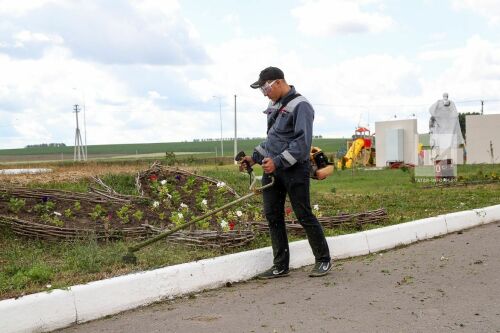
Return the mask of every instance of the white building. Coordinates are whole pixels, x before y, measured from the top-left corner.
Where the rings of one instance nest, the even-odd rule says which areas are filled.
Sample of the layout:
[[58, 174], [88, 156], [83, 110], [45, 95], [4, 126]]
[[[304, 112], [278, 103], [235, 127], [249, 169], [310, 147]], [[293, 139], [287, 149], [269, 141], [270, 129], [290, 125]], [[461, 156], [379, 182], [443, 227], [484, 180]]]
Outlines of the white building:
[[500, 163], [500, 114], [491, 114], [487, 115], [466, 115], [466, 142], [467, 164], [477, 164], [481, 163], [494, 164]]

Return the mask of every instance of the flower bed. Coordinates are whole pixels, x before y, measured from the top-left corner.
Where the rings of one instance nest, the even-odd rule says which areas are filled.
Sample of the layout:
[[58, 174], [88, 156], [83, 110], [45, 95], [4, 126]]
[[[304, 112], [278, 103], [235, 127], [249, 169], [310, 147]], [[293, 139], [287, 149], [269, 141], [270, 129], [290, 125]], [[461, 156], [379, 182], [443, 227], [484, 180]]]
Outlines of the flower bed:
[[[14, 232], [19, 235], [48, 240], [55, 240], [93, 237], [100, 240], [131, 239], [143, 239], [180, 225], [234, 200], [239, 197], [235, 191], [219, 180], [197, 175], [182, 169], [167, 167], [155, 162], [151, 167], [138, 173], [135, 180], [136, 189], [142, 196], [130, 196], [118, 194], [97, 177], [92, 178], [102, 189], [91, 188], [91, 193], [80, 193], [56, 190], [34, 189], [19, 187], [0, 187], [0, 222], [9, 224]], [[261, 207], [254, 207], [249, 204], [241, 204], [238, 208], [221, 211], [191, 226], [186, 230], [180, 230], [166, 239], [171, 242], [209, 248], [230, 247], [244, 245], [255, 238], [255, 232], [267, 232], [268, 226], [262, 215]], [[318, 204], [312, 207], [323, 227], [333, 228], [343, 225], [361, 229], [365, 223], [382, 223], [388, 214], [382, 209], [354, 214], [342, 214], [331, 217], [323, 217]], [[287, 228], [291, 234], [304, 235], [302, 227], [297, 222], [290, 207], [286, 207], [284, 212], [287, 219]]]
[[[69, 239], [86, 237], [90, 234], [100, 239], [144, 238], [179, 225], [237, 198], [237, 193], [222, 182], [193, 174], [183, 170], [166, 168], [155, 162], [149, 169], [139, 173], [136, 179], [136, 184], [142, 196], [126, 196], [118, 194], [101, 182], [106, 191], [94, 190], [94, 193], [77, 193], [53, 190], [36, 190], [24, 188], [4, 187], [0, 189], [0, 219], [9, 224], [17, 234], [44, 239]], [[199, 246], [214, 247], [215, 242], [217, 246], [244, 245], [255, 237], [249, 225], [243, 222], [256, 217], [250, 212], [239, 210], [232, 211], [228, 210], [216, 214], [190, 227], [189, 231], [179, 232], [171, 236], [170, 240], [183, 240], [184, 243]]]

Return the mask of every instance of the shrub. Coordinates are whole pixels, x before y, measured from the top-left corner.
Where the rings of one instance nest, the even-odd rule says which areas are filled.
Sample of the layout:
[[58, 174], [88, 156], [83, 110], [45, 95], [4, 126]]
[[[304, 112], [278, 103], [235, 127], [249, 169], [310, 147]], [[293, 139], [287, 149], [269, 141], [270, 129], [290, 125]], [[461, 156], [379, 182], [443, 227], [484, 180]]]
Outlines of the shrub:
[[101, 218], [105, 216], [105, 211], [100, 204], [97, 204], [89, 215], [93, 221], [96, 221]]
[[64, 215], [65, 217], [70, 219], [74, 219], [74, 216], [72, 211], [69, 207], [68, 209], [64, 210]]
[[127, 205], [123, 205], [116, 213], [118, 217], [124, 225], [125, 224], [129, 222], [129, 218], [130, 210], [131, 209], [130, 205], [126, 204]]
[[136, 221], [140, 222], [143, 218], [144, 214], [141, 210], [137, 210], [132, 216], [136, 219]]
[[8, 204], [9, 210], [15, 214], [18, 214], [20, 210], [24, 208], [26, 203], [25, 199], [11, 198]]

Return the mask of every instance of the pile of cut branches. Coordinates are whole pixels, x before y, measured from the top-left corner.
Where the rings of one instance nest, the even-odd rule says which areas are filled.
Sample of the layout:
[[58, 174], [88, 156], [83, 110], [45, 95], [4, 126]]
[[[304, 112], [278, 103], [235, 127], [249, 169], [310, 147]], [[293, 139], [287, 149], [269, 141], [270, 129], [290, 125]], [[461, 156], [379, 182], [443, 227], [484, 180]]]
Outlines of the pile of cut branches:
[[[324, 227], [332, 229], [340, 227], [353, 227], [361, 230], [365, 224], [377, 224], [382, 223], [388, 218], [385, 209], [381, 208], [375, 210], [351, 214], [347, 214], [343, 213], [336, 216], [326, 217], [318, 217], [318, 220]], [[297, 220], [286, 220], [286, 228], [289, 233], [297, 235], [304, 235], [305, 233], [303, 228]], [[268, 231], [269, 229], [267, 222], [255, 221], [250, 223], [258, 230], [262, 232]]]

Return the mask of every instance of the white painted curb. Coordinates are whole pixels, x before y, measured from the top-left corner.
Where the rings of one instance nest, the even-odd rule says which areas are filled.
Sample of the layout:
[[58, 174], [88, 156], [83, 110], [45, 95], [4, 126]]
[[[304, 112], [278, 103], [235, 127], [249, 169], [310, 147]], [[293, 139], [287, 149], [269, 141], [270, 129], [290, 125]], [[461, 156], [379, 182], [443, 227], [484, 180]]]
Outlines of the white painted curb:
[[[168, 298], [221, 286], [226, 283], [247, 280], [268, 268], [272, 261], [272, 251], [270, 247], [182, 264], [149, 271], [131, 274], [71, 287], [69, 290], [59, 290], [34, 294], [19, 298], [0, 301], [0, 332], [5, 333], [32, 332], [44, 332], [103, 317]], [[339, 259], [368, 254], [427, 239], [468, 228], [500, 220], [500, 205], [448, 214], [351, 234], [327, 238], [333, 258]], [[307, 240], [290, 243], [290, 268], [297, 268], [315, 263]]]
[[369, 250], [366, 232], [357, 232], [359, 233], [349, 234], [333, 237], [328, 237], [327, 240], [331, 254], [334, 259], [340, 259], [352, 257], [369, 254]]
[[30, 295], [17, 299], [11, 299], [0, 301], [0, 332], [4, 333], [11, 332], [42, 332], [68, 326], [76, 322], [76, 310], [72, 291], [59, 290], [55, 290], [50, 293], [39, 293]]

